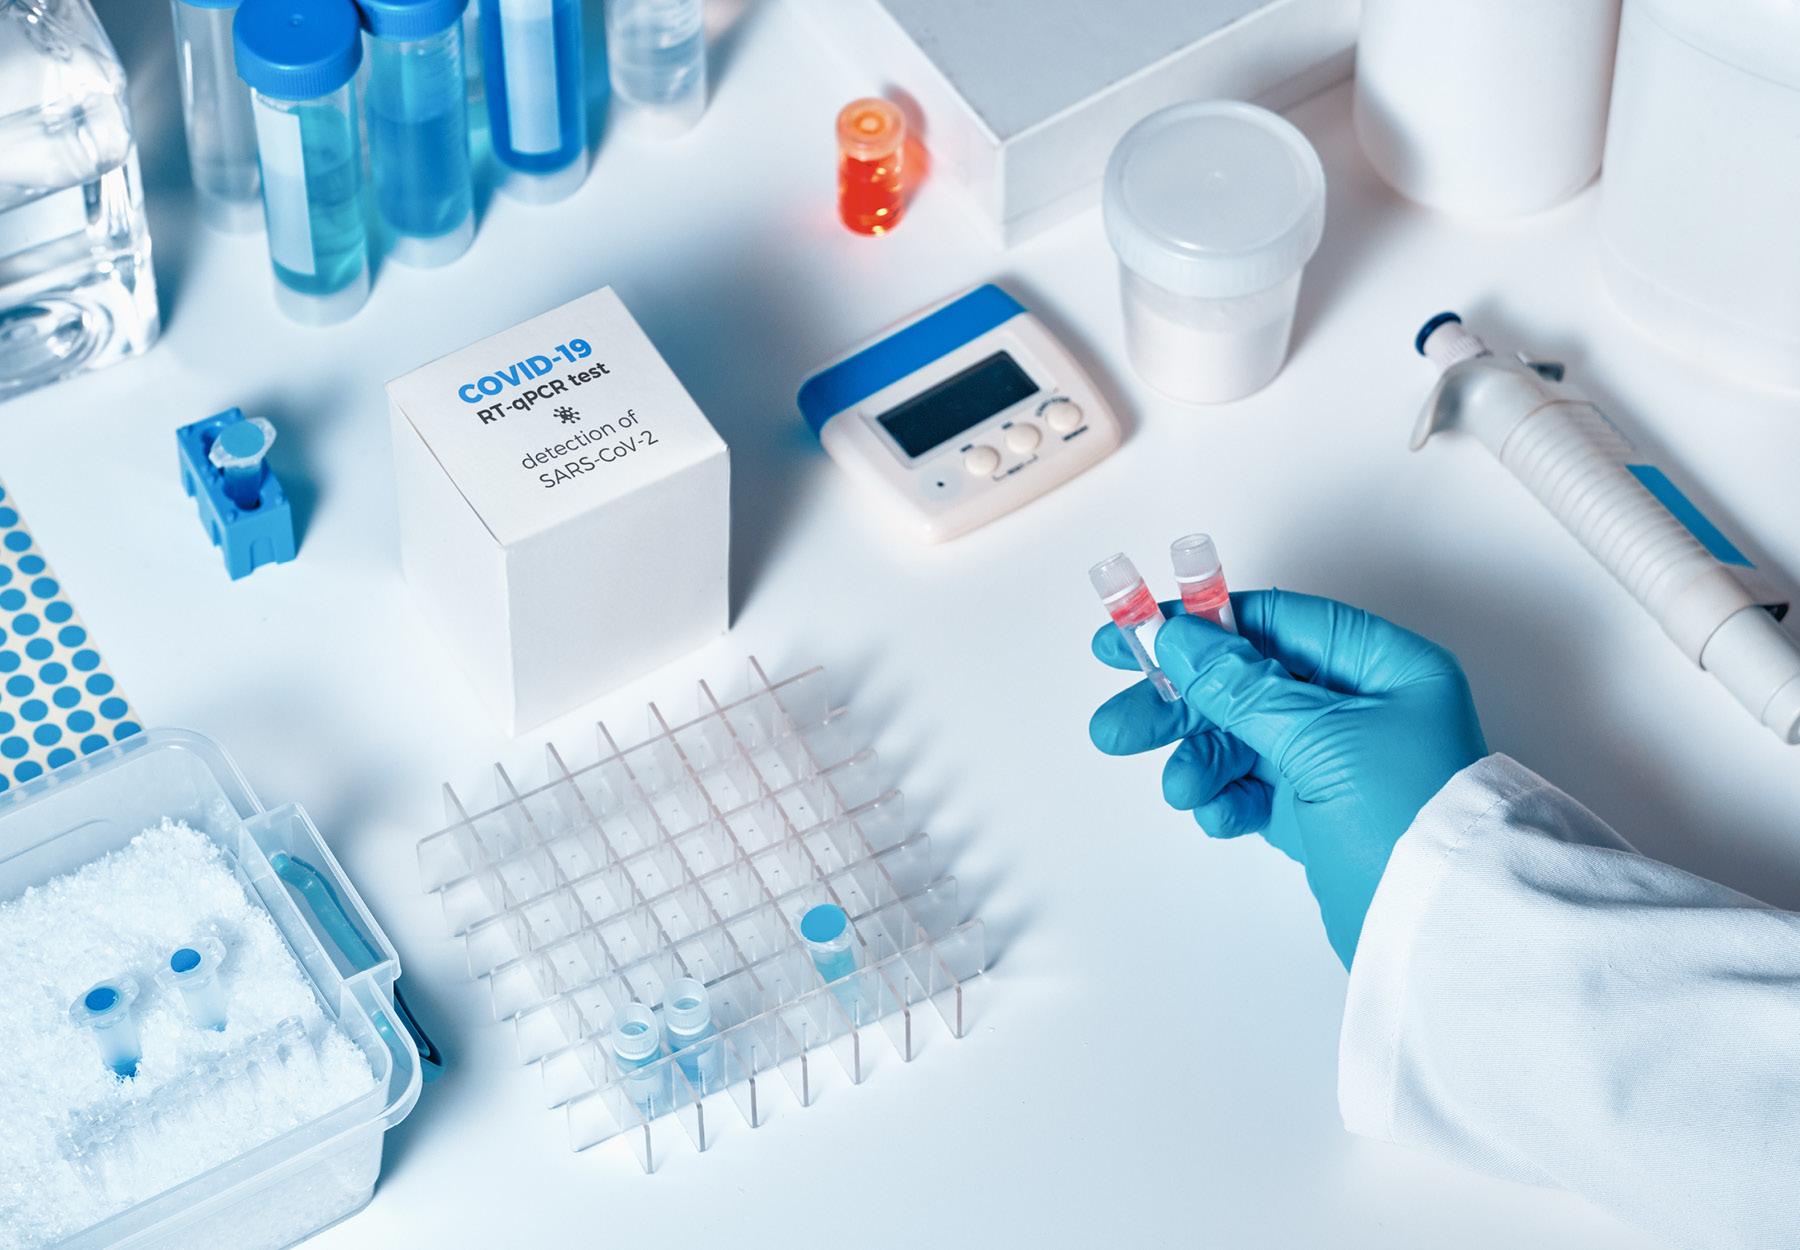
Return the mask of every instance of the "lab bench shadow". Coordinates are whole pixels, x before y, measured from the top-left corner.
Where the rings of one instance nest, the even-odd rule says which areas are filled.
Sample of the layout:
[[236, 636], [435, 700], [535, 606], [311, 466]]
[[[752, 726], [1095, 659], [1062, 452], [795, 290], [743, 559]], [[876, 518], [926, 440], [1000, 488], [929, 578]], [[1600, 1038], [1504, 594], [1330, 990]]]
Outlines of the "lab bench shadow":
[[807, 479], [826, 458], [797, 411], [795, 394], [808, 366], [816, 364], [817, 344], [835, 342], [842, 333], [825, 324], [774, 261], [735, 253], [720, 262], [736, 272], [699, 264], [681, 272], [681, 281], [620, 281], [619, 292], [731, 451], [731, 521], [730, 596], [732, 620], [736, 621], [772, 558], [796, 524], [808, 498]]

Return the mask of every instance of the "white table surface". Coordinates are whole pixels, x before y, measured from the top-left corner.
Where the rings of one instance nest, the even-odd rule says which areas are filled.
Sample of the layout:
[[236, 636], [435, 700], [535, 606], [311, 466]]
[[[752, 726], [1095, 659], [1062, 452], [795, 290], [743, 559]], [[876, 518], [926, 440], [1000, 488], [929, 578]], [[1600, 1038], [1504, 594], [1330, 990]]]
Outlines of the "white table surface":
[[[1008, 253], [987, 247], [947, 187], [928, 184], [892, 237], [854, 238], [834, 221], [832, 115], [845, 100], [885, 85], [858, 77], [776, 0], [752, 4], [715, 44], [716, 97], [697, 131], [666, 147], [609, 138], [583, 191], [549, 209], [492, 201], [470, 254], [443, 272], [383, 268], [364, 312], [331, 330], [295, 328], [275, 312], [261, 237], [214, 237], [192, 222], [165, 9], [145, 0], [101, 4], [134, 78], [166, 332], [147, 357], [0, 406], [0, 472], [145, 723], [201, 730], [233, 754], [265, 801], [307, 807], [401, 952], [410, 999], [452, 1064], [394, 1133], [375, 1201], [316, 1246], [686, 1245], [1170, 1244], [1637, 1248], [1655, 1243], [1569, 1195], [1489, 1180], [1341, 1130], [1333, 1088], [1344, 981], [1297, 868], [1256, 839], [1213, 843], [1160, 801], [1157, 758], [1110, 760], [1087, 744], [1087, 716], [1122, 680], [1087, 656], [1101, 614], [1084, 570], [1121, 547], [1152, 569], [1172, 536], [1209, 529], [1237, 587], [1278, 585], [1352, 600], [1446, 643], [1468, 668], [1489, 741], [1567, 788], [1650, 853], [1787, 906], [1800, 906], [1800, 761], [1699, 672], [1478, 445], [1450, 437], [1412, 455], [1405, 439], [1433, 374], [1410, 345], [1424, 316], [1456, 307], [1497, 346], [1555, 354], [1759, 559], [1800, 571], [1791, 467], [1800, 460], [1797, 404], [1703, 373], [1622, 322], [1599, 283], [1592, 243], [1596, 193], [1521, 223], [1463, 225], [1405, 204], [1378, 182], [1356, 148], [1343, 85], [1292, 111], [1323, 156], [1332, 197], [1323, 246], [1307, 272], [1290, 365], [1264, 393], [1218, 410], [1186, 410], [1150, 394], [1124, 363], [1114, 267], [1094, 210]], [[993, 963], [976, 1028], [960, 1043], [937, 1033], [909, 1069], [887, 1052], [860, 1088], [837, 1074], [812, 1108], [785, 1104], [757, 1131], [724, 1112], [722, 1138], [703, 1156], [681, 1142], [648, 1177], [618, 1141], [575, 1155], [417, 880], [414, 844], [439, 825], [441, 781], [480, 795], [490, 761], [534, 779], [543, 743], [580, 741], [596, 717], [637, 734], [648, 698], [687, 709], [696, 677], [734, 687], [751, 653], [779, 676], [822, 662], [990, 932]], [[539, 731], [508, 741], [420, 619], [399, 576], [384, 380], [607, 282], [617, 289], [733, 449], [733, 627], [722, 641]], [[1109, 461], [1018, 514], [942, 548], [916, 547], [866, 510], [797, 417], [794, 390], [812, 367], [904, 313], [986, 278], [1008, 283], [1077, 350], [1124, 413], [1129, 436]], [[233, 404], [271, 416], [282, 434], [272, 461], [303, 516], [298, 560], [230, 583], [177, 482], [172, 429]]]

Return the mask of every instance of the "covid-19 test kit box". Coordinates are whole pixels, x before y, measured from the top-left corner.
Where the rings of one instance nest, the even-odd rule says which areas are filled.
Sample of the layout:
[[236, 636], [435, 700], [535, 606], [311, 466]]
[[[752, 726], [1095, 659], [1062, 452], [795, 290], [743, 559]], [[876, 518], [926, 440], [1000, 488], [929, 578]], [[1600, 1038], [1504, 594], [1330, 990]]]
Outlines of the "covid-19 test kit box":
[[727, 447], [612, 289], [606, 287], [430, 363], [388, 384], [404, 574], [423, 608], [461, 655], [472, 680], [513, 733], [528, 729], [681, 655], [725, 631], [728, 618], [729, 456]]

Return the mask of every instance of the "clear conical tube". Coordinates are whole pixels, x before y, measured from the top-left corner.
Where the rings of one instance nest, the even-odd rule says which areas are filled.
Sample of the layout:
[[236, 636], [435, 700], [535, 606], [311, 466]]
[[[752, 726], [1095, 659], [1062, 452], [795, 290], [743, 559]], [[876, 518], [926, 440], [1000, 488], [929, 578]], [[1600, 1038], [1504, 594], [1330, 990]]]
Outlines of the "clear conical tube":
[[1127, 556], [1118, 553], [1090, 568], [1090, 580], [1146, 676], [1165, 702], [1177, 701], [1181, 696], [1154, 660], [1154, 640], [1165, 619], [1158, 603]]
[[1171, 561], [1185, 611], [1189, 614], [1209, 620], [1234, 634], [1238, 631], [1221, 562], [1211, 536], [1196, 532], [1176, 540], [1170, 548]]

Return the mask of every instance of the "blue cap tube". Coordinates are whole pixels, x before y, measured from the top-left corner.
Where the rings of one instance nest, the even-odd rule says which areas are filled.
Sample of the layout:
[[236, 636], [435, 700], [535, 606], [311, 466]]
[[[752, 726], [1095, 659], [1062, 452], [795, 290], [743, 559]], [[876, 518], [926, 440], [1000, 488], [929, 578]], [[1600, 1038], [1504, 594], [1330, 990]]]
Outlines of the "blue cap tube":
[[258, 417], [239, 420], [221, 428], [208, 451], [208, 459], [220, 472], [224, 491], [233, 504], [244, 510], [253, 510], [258, 507], [266, 472], [266, 456], [275, 438], [274, 427], [266, 419]]
[[580, 0], [481, 0], [484, 78], [494, 152], [506, 175], [500, 187], [510, 196], [527, 202], [546, 203], [565, 198], [579, 188], [586, 175], [586, 103], [584, 91]]
[[96, 983], [79, 996], [70, 1007], [69, 1016], [72, 1023], [89, 1031], [99, 1049], [104, 1063], [120, 1080], [136, 1077], [142, 1054], [139, 1032], [131, 1009], [139, 991], [136, 981], [127, 975]]
[[834, 904], [823, 904], [812, 908], [803, 915], [800, 925], [800, 932], [816, 968], [827, 982], [835, 982], [854, 973], [857, 968], [854, 935], [844, 911]]
[[467, 0], [360, 0], [364, 24], [369, 34], [367, 112], [372, 173], [378, 208], [396, 260], [422, 268], [447, 264], [466, 251], [475, 234], [461, 15]]
[[215, 938], [206, 937], [174, 950], [158, 972], [158, 979], [164, 985], [179, 991], [191, 1019], [200, 1028], [223, 1031], [227, 1024], [227, 1000], [224, 986], [217, 972], [226, 954], [223, 944]]
[[366, 300], [369, 288], [367, 240], [361, 201], [362, 152], [354, 77], [363, 57], [360, 18], [352, 0], [242, 0], [234, 26], [234, 45], [239, 74], [251, 87], [263, 188], [263, 200], [278, 305], [287, 316], [304, 324], [328, 325], [354, 314]]

